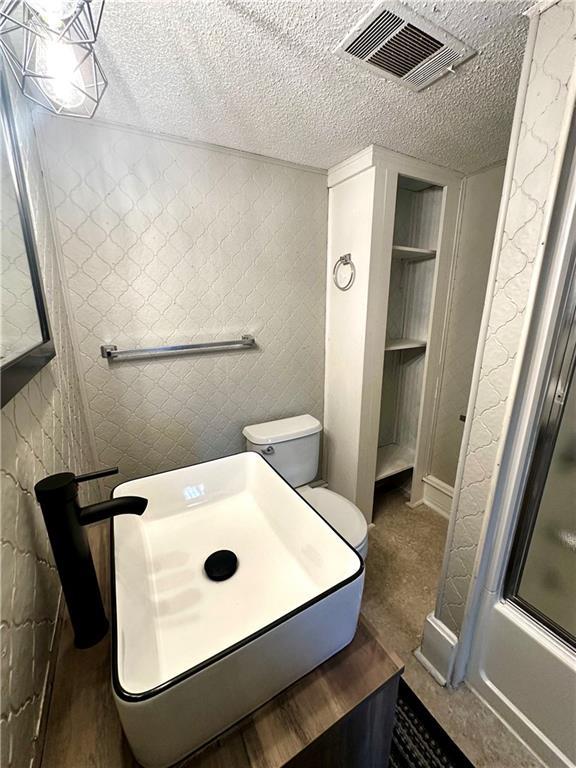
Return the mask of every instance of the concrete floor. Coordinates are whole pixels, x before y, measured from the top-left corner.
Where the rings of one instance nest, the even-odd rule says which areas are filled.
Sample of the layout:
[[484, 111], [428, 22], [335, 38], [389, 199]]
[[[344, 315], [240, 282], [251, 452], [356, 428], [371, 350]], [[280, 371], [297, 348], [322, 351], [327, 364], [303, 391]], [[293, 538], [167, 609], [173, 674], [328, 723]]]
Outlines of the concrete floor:
[[374, 527], [370, 532], [363, 606], [363, 613], [380, 634], [386, 648], [397, 653], [405, 663], [404, 679], [448, 734], [477, 768], [542, 768], [542, 764], [474, 694], [464, 686], [453, 690], [439, 686], [414, 657], [413, 652], [419, 645], [425, 617], [433, 610], [441, 568], [448, 521], [424, 505], [412, 510], [406, 505], [404, 496], [398, 491], [378, 490], [375, 504]]

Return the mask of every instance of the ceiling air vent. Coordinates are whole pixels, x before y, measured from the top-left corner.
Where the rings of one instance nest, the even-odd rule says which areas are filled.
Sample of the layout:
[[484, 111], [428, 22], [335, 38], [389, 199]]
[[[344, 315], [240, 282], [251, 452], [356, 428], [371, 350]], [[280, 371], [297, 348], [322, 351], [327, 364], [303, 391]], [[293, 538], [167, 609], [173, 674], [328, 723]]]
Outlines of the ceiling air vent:
[[475, 51], [445, 31], [407, 9], [402, 9], [401, 15], [384, 8], [380, 2], [346, 37], [339, 45], [335, 52], [342, 57], [350, 59], [359, 65], [378, 75], [401, 83], [411, 90], [420, 91], [474, 55]]

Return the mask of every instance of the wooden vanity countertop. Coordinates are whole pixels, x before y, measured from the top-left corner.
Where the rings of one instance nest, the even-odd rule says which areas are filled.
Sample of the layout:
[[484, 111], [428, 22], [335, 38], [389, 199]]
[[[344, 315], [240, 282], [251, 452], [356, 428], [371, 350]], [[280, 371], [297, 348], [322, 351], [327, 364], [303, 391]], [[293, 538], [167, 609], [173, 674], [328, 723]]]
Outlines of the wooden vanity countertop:
[[[385, 651], [367, 622], [361, 619], [355, 638], [350, 645], [259, 709], [206, 748], [178, 764], [178, 768], [281, 768], [299, 755], [319, 737], [404, 671], [401, 661]], [[74, 647], [72, 630], [67, 618], [63, 618], [48, 715], [45, 730], [46, 736], [40, 768], [138, 768], [122, 732], [112, 695], [110, 677], [110, 645], [108, 637], [92, 649], [79, 650]], [[104, 594], [108, 595], [107, 552], [107, 526], [90, 531], [94, 557]]]

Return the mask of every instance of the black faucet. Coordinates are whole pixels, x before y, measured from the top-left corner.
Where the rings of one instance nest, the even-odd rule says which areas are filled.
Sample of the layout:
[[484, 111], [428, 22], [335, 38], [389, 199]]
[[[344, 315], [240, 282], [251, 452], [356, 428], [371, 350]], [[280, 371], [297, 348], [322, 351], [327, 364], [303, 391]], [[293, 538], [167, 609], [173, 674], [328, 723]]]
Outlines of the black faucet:
[[88, 539], [83, 526], [102, 521], [120, 514], [143, 514], [148, 502], [145, 498], [134, 496], [121, 497], [83, 507], [78, 503], [78, 483], [118, 473], [116, 467], [78, 476], [68, 472], [58, 473], [45, 478], [35, 485], [36, 496], [41, 508], [74, 631], [76, 648], [87, 648], [96, 644], [107, 634], [108, 626]]

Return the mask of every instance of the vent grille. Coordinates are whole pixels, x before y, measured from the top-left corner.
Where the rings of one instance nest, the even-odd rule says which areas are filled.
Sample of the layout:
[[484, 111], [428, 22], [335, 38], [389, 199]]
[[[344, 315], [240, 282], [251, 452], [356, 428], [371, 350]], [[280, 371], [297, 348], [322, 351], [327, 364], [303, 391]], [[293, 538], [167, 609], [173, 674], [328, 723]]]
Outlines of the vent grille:
[[421, 86], [429, 80], [445, 73], [448, 67], [459, 59], [459, 53], [445, 46], [434, 56], [425, 61], [421, 66], [414, 70], [405, 78], [406, 82], [412, 83], [417, 86]]
[[336, 49], [337, 54], [350, 58], [362, 66], [386, 78], [401, 82], [412, 90], [421, 90], [474, 55], [475, 51], [443, 30], [411, 12], [402, 17], [378, 5]]
[[380, 45], [382, 40], [389, 37], [403, 25], [403, 19], [388, 11], [383, 11], [356, 39], [351, 45], [346, 48], [347, 52], [360, 58], [366, 58], [376, 48]]
[[410, 72], [443, 47], [442, 43], [411, 24], [407, 24], [394, 36], [388, 39], [369, 59], [370, 63], [374, 64], [399, 77], [404, 77]]

